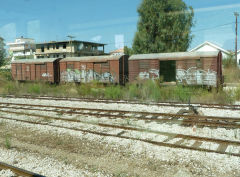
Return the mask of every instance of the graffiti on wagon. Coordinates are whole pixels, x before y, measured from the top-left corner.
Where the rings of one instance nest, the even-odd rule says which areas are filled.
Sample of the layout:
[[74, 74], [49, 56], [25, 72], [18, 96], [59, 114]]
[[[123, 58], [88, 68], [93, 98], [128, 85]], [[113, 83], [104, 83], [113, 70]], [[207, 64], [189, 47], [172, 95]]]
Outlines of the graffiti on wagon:
[[201, 85], [216, 86], [217, 82], [217, 73], [214, 71], [210, 70], [206, 71], [205, 70], [197, 69], [196, 67], [192, 67], [187, 70], [181, 69], [177, 69], [176, 72], [176, 78], [177, 82], [181, 83], [192, 84]]
[[48, 73], [44, 73], [43, 72], [42, 77], [52, 77], [52, 75]]
[[150, 78], [154, 80], [159, 78], [159, 70], [155, 69], [151, 69], [149, 70], [144, 72], [140, 72], [139, 74], [139, 78], [142, 79], [150, 79]]
[[77, 69], [73, 70], [68, 69], [68, 70], [61, 73], [61, 81], [66, 82], [90, 82], [94, 80], [96, 80], [102, 82], [106, 82], [113, 83], [115, 79], [112, 74], [108, 72], [102, 73], [98, 73], [92, 70], [88, 70], [84, 69], [80, 70]]

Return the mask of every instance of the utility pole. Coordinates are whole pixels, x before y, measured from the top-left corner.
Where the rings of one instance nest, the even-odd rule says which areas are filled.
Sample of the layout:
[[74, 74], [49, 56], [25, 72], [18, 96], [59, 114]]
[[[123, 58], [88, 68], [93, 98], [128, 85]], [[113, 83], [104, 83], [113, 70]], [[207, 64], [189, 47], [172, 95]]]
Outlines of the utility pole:
[[71, 58], [72, 56], [72, 39], [76, 37], [69, 35], [66, 37], [70, 38], [69, 42], [71, 47]]
[[236, 26], [235, 31], [236, 29], [236, 35], [235, 48], [235, 56], [236, 62], [238, 65], [237, 60], [237, 33], [238, 27], [237, 23], [238, 25], [238, 20], [237, 19], [239, 15], [239, 13], [238, 12], [234, 12], [234, 14], [236, 18]]

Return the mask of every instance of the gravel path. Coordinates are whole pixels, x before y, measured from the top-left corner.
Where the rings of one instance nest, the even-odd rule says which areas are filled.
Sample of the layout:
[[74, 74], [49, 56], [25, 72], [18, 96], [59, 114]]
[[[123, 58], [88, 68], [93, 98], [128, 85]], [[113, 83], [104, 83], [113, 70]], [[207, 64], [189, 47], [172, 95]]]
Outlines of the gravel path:
[[[163, 174], [166, 176], [240, 176], [239, 168], [240, 164], [240, 158], [231, 156], [212, 153], [201, 152], [163, 147], [156, 146], [141, 142], [111, 137], [106, 137], [64, 129], [56, 128], [46, 125], [35, 125], [7, 120], [1, 123], [6, 125], [14, 135], [14, 127], [20, 127], [41, 133], [45, 133], [51, 136], [55, 135], [60, 137], [65, 135], [79, 139], [79, 140], [86, 139], [91, 142], [97, 142], [111, 148], [119, 150], [119, 146], [131, 154], [129, 160], [135, 157], [143, 156], [158, 162], [164, 162], [161, 167], [165, 170]], [[76, 165], [66, 164], [53, 156], [45, 156], [41, 154], [30, 152], [19, 151], [18, 148], [14, 149], [6, 149], [3, 144], [0, 148], [0, 160], [13, 165], [15, 164], [24, 169], [49, 176], [106, 176], [117, 175], [113, 169], [104, 174], [100, 169], [102, 169], [106, 172], [107, 167], [101, 167], [95, 172], [85, 169], [79, 170]], [[118, 119], [112, 120], [105, 118], [98, 119], [91, 116], [62, 115], [61, 117], [81, 120], [94, 123], [121, 124], [163, 132], [178, 133], [189, 135], [239, 141], [240, 139], [240, 132], [238, 128], [234, 130], [221, 128], [214, 129], [206, 128], [198, 128], [194, 132], [192, 127], [184, 127], [180, 125], [170, 124], [160, 124], [156, 122], [135, 121]], [[101, 109], [139, 111], [167, 113], [177, 113], [181, 108], [121, 104], [110, 104], [82, 102], [60, 101], [33, 100], [25, 99], [17, 99], [1, 98], [0, 102], [49, 105]], [[47, 122], [50, 125], [60, 125], [68, 127], [75, 127], [115, 134], [121, 133], [123, 130], [108, 128], [104, 128], [84, 123], [72, 123], [52, 120]], [[204, 115], [212, 116], [233, 117], [240, 117], [240, 111], [200, 108]], [[132, 131], [126, 131], [124, 135], [127, 135], [155, 140], [164, 140], [166, 137], [148, 133], [143, 133]], [[39, 111], [24, 111], [27, 113], [35, 113], [43, 115], [53, 116], [57, 117], [56, 113]], [[26, 120], [26, 116], [14, 115], [0, 112], [0, 115], [12, 118], [22, 119]], [[159, 176], [149, 168], [153, 165], [148, 165], [145, 170], [149, 173], [140, 173], [140, 176], [146, 176], [150, 174], [153, 176]], [[212, 149], [216, 149], [219, 144], [209, 143], [204, 143], [200, 146]], [[240, 153], [240, 147], [228, 147], [226, 151]], [[31, 117], [27, 117], [27, 120], [46, 121], [41, 118]], [[181, 139], [173, 139], [167, 143], [175, 143]], [[195, 142], [187, 141], [184, 143], [190, 146]], [[128, 172], [119, 174], [128, 175]], [[105, 159], [110, 159], [111, 154], [109, 157], [105, 157]], [[130, 174], [137, 174], [139, 173], [135, 172]]]

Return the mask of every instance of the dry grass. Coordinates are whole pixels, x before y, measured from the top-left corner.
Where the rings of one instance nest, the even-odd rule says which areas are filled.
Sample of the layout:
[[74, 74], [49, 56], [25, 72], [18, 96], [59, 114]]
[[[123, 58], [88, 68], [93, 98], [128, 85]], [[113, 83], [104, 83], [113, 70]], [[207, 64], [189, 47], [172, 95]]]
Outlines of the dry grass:
[[[52, 84], [45, 83], [29, 82], [23, 83], [12, 81], [11, 80], [9, 72], [0, 73], [0, 94], [5, 94], [24, 95], [28, 94], [33, 95], [45, 95], [49, 96], [72, 97], [84, 97], [97, 98], [118, 99], [146, 101], [175, 101], [188, 103], [189, 102], [212, 103], [232, 103], [236, 100], [240, 100], [240, 88], [235, 91], [221, 91], [217, 92], [214, 88], [212, 91], [199, 87], [185, 87], [180, 85], [176, 86], [164, 86], [158, 81], [154, 81], [150, 80], [132, 83], [125, 86], [125, 87], [117, 85], [104, 85], [97, 82], [93, 82], [85, 84], [76, 84], [72, 83], [56, 85]], [[233, 81], [237, 82], [240, 78], [240, 71], [236, 67], [234, 71], [232, 68], [227, 68], [223, 71], [228, 74], [224, 77], [229, 81]], [[239, 75], [235, 74], [239, 72]]]
[[239, 83], [240, 81], [240, 69], [236, 67], [227, 67], [229, 68], [224, 68], [223, 72], [224, 78], [224, 82], [227, 83]]

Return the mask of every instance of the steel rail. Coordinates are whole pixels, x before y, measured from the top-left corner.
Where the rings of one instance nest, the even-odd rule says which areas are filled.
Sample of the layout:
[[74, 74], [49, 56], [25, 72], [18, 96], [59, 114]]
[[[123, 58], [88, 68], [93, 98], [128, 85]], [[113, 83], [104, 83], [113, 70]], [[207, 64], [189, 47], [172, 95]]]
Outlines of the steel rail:
[[0, 169], [4, 169], [8, 170], [8, 169], [15, 173], [16, 174], [20, 176], [27, 177], [44, 177], [44, 176], [28, 171], [14, 166], [1, 162], [0, 163]]
[[[1, 97], [16, 98], [34, 99], [47, 100], [66, 101], [78, 101], [76, 102], [82, 101], [87, 102], [106, 103], [110, 104], [114, 103], [131, 104], [151, 105], [155, 106], [180, 107], [187, 107], [190, 105], [187, 103], [175, 102], [153, 102], [145, 103], [140, 100], [138, 102], [135, 100], [117, 100], [103, 99], [83, 98], [64, 97], [60, 97], [40, 96], [24, 95], [20, 96], [8, 95], [4, 95]], [[218, 104], [210, 104], [193, 102], [193, 103], [189, 104], [192, 105], [194, 105], [194, 107], [206, 108], [221, 109], [238, 110], [240, 110], [240, 105], [236, 105]]]
[[[143, 116], [144, 117], [132, 117], [131, 115], [131, 119], [141, 120], [150, 121], [154, 121], [158, 122], [167, 123], [165, 122], [173, 123], [181, 125], [188, 125], [205, 126], [216, 127], [235, 128], [240, 128], [240, 124], [231, 123], [225, 122], [211, 121], [202, 121], [194, 119], [180, 120], [171, 119], [167, 118], [147, 118]], [[49, 110], [45, 110], [33, 108], [21, 108], [15, 107], [17, 108], [7, 107], [11, 109], [26, 110], [43, 111], [50, 112], [54, 112], [64, 114], [68, 114], [89, 115], [97, 117], [97, 118], [102, 117], [114, 117], [114, 119], [119, 119], [117, 118], [125, 119], [128, 117], [121, 115], [121, 117], [118, 117], [118, 115], [107, 114], [91, 113], [85, 113], [69, 111], [65, 111]], [[0, 112], [11, 113], [20, 115], [35, 116], [37, 114], [27, 113], [17, 112], [13, 111], [1, 110], [1, 108], [7, 108], [5, 107], [0, 106]], [[77, 122], [81, 122], [83, 121], [77, 120], [65, 119], [61, 118], [61, 120], [68, 121]], [[37, 115], [42, 117], [51, 119], [53, 117], [47, 116]], [[56, 118], [54, 119], [59, 119], [60, 121], [60, 118]]]
[[[103, 116], [108, 116], [121, 118], [120, 117], [126, 118], [131, 118], [131, 116], [127, 116], [122, 114], [134, 114], [132, 115], [136, 117], [136, 115], [149, 116], [157, 117], [161, 116], [173, 118], [181, 118], [199, 120], [204, 120], [208, 119], [218, 121], [238, 122], [240, 122], [240, 116], [239, 118], [231, 117], [224, 117], [210, 116], [190, 115], [182, 115], [178, 114], [162, 113], [142, 112], [134, 111], [114, 110], [97, 109], [87, 108], [70, 107], [58, 106], [43, 105], [29, 104], [14, 103], [0, 102], [0, 105], [5, 105], [10, 106], [8, 105], [23, 106], [38, 107], [45, 108], [64, 109], [70, 110], [68, 111], [47, 110], [47, 109], [41, 111], [43, 111], [53, 111], [61, 113], [78, 114], [96, 115]], [[92, 111], [92, 113], [88, 113], [76, 112], [77, 111]], [[148, 118], [145, 120], [158, 120], [158, 118]], [[111, 115], [107, 114], [100, 114], [100, 112], [111, 113], [113, 113]], [[42, 110], [40, 109], [36, 109], [35, 107], [35, 109], [40, 111]], [[118, 115], [114, 114], [118, 113]], [[16, 107], [12, 108], [15, 109], [15, 108]], [[30, 109], [32, 108], [27, 108]], [[98, 113], [93, 113], [96, 112]]]
[[[74, 119], [66, 118], [62, 118], [50, 116], [41, 115], [37, 114], [33, 114], [23, 113], [18, 112], [4, 111], [0, 110], [0, 112], [5, 112], [5, 113], [21, 115], [31, 116], [39, 118], [48, 119], [71, 122], [88, 124], [95, 125], [102, 127], [115, 128], [126, 130], [136, 131], [140, 132], [151, 133], [162, 135], [171, 136], [176, 136], [176, 137], [188, 139], [189, 138], [197, 140], [202, 140], [212, 142], [220, 143], [224, 143], [225, 141], [225, 140], [209, 138], [206, 138], [202, 139], [202, 137], [187, 135], [181, 134], [177, 134], [165, 132], [163, 132], [147, 129], [133, 127], [127, 126], [121, 126], [113, 124], [93, 123], [95, 122], [83, 121]], [[240, 142], [227, 140], [229, 141], [227, 142], [233, 145], [237, 145], [240, 146]]]
[[[240, 157], [240, 153], [236, 153], [228, 152], [217, 150], [213, 150], [204, 148], [188, 146], [179, 144], [173, 144], [164, 142], [154, 141], [146, 139], [130, 137], [128, 136], [118, 135], [100, 132], [98, 131], [94, 131], [77, 128], [61, 126], [59, 125], [53, 125], [46, 123], [29, 121], [27, 120], [22, 120], [11, 118], [0, 116], [1, 119], [9, 120], [14, 121], [39, 125], [50, 126], [50, 127], [67, 129], [87, 133], [98, 135], [100, 136], [115, 137], [119, 138], [124, 139], [139, 141], [151, 144], [165, 147], [176, 148], [205, 152], [222, 154]], [[239, 145], [239, 142], [234, 142], [226, 140], [217, 140], [220, 142], [225, 144], [231, 144], [231, 142]], [[130, 130], [134, 129], [130, 127], [117, 126], [108, 125], [115, 128], [118, 128]], [[199, 139], [197, 140], [208, 141], [212, 139], [208, 138], [202, 137], [196, 137]], [[176, 133], [176, 137], [181, 136], [179, 137], [183, 136], [187, 137], [188, 136], [186, 135], [177, 135]], [[190, 137], [184, 139], [188, 140], [193, 136], [189, 136]], [[214, 139], [211, 140], [214, 141]]]

